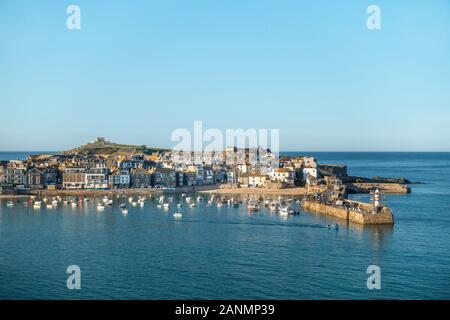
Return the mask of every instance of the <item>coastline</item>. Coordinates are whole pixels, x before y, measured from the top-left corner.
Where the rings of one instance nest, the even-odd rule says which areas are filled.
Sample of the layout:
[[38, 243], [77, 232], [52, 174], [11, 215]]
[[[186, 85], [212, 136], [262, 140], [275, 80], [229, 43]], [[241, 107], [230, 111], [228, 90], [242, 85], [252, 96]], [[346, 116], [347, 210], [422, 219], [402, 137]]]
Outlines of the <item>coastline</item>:
[[0, 199], [19, 198], [26, 198], [30, 196], [45, 196], [49, 197], [58, 196], [64, 196], [68, 197], [72, 196], [89, 197], [118, 196], [133, 196], [168, 193], [176, 194], [179, 193], [203, 193], [223, 195], [255, 195], [298, 196], [304, 196], [306, 193], [306, 188], [300, 187], [281, 189], [248, 188], [222, 188], [218, 185], [209, 185], [207, 186], [183, 187], [178, 187], [174, 189], [154, 189], [150, 188], [144, 189], [120, 189], [98, 190], [76, 189], [39, 190], [29, 192], [29, 194], [17, 195], [0, 195]]

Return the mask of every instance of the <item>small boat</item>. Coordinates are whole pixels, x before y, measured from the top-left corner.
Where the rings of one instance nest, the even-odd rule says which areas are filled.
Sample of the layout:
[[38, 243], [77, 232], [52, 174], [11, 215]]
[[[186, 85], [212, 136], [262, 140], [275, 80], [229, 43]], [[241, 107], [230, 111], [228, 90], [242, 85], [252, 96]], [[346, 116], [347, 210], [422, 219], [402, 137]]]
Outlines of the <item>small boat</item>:
[[286, 207], [282, 207], [284, 208], [280, 208], [279, 211], [280, 216], [288, 216], [289, 214], [289, 209]]
[[129, 197], [128, 200], [129, 203], [132, 203], [134, 201], [133, 198], [134, 197]]
[[163, 205], [159, 204], [158, 203], [157, 208], [161, 209], [159, 208], [162, 208], [162, 206]]
[[76, 202], [72, 202], [71, 205], [72, 208], [76, 208], [78, 206]]
[[140, 207], [144, 207], [145, 203], [146, 202], [140, 201], [142, 202], [139, 202]]
[[47, 204], [46, 207], [48, 209], [52, 209], [55, 207], [51, 204]]
[[84, 202], [89, 202], [90, 201], [89, 198], [84, 198]]
[[182, 204], [178, 203], [177, 206], [179, 208], [183, 207], [182, 206]]
[[52, 206], [56, 207], [58, 205], [58, 201], [55, 199], [56, 200], [52, 200]]
[[195, 203], [191, 203], [189, 206], [192, 208], [196, 207], [196, 204]]
[[105, 202], [106, 205], [111, 206], [112, 206], [113, 202], [113, 200], [109, 199]]
[[337, 224], [332, 225], [334, 224], [332, 224], [331, 224], [327, 225], [328, 230], [329, 229], [332, 229], [339, 230], [339, 225]]
[[6, 205], [8, 206], [6, 207], [13, 207], [14, 206], [14, 202], [10, 200], [9, 200]]
[[130, 204], [134, 207], [136, 207], [138, 203], [134, 201]]
[[119, 209], [125, 209], [126, 208], [126, 204], [122, 203], [122, 205], [121, 203], [119, 207], [121, 208]]
[[122, 208], [124, 209], [121, 209], [122, 214], [127, 215], [128, 213], [128, 209], [126, 208]]
[[105, 209], [105, 205], [101, 203], [98, 203], [97, 208], [98, 211], [103, 211]]
[[42, 201], [35, 201], [33, 204], [33, 208], [38, 209], [40, 209], [42, 205]]
[[223, 206], [222, 202], [218, 202], [217, 204], [217, 208], [221, 208]]
[[179, 219], [182, 218], [182, 213], [181, 212], [177, 212], [173, 214], [173, 216], [175, 219]]
[[169, 208], [169, 203], [165, 203], [161, 206], [164, 208]]

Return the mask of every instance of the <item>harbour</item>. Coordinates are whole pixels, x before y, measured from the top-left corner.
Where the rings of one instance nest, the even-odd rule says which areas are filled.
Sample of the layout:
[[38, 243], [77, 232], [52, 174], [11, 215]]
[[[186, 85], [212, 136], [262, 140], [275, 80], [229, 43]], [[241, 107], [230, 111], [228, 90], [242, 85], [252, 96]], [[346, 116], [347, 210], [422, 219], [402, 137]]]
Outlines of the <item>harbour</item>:
[[[367, 176], [399, 174], [423, 183], [414, 186], [413, 192], [405, 195], [385, 194], [385, 203], [394, 211], [395, 225], [375, 225], [355, 223], [332, 215], [318, 214], [300, 207], [301, 196], [281, 196], [292, 201], [300, 214], [271, 213], [264, 200], [278, 201], [279, 195], [262, 195], [260, 210], [249, 212], [244, 198], [258, 200], [261, 195], [245, 194], [215, 194], [215, 198], [226, 198], [227, 202], [217, 207], [217, 201], [208, 202], [211, 198], [209, 191], [193, 193], [167, 192], [159, 209], [160, 193], [146, 193], [144, 207], [139, 204], [139, 195], [128, 196], [107, 196], [114, 202], [97, 210], [97, 203], [103, 203], [104, 195], [94, 196], [74, 206], [62, 203], [76, 196], [62, 196], [56, 208], [47, 208], [43, 201], [39, 209], [21, 203], [27, 199], [14, 199], [14, 207], [7, 207], [7, 198], [0, 199], [0, 238], [2, 245], [0, 252], [0, 279], [16, 279], [10, 285], [0, 286], [0, 297], [24, 299], [33, 297], [71, 299], [166, 299], [199, 298], [220, 299], [225, 297], [240, 299], [315, 299], [338, 298], [346, 299], [397, 298], [415, 299], [448, 298], [447, 283], [450, 261], [447, 254], [450, 204], [450, 180], [438, 178], [450, 173], [450, 154], [352, 154], [331, 153], [315, 155], [324, 161], [348, 163], [355, 175]], [[67, 260], [80, 266], [83, 271], [83, 288], [79, 293], [65, 288]], [[368, 291], [365, 286], [367, 265], [381, 264], [383, 272], [383, 287], [379, 292]], [[371, 203], [371, 194], [348, 194], [348, 201]], [[232, 198], [243, 202], [237, 207], [227, 203]], [[192, 207], [185, 201], [188, 197], [196, 206]], [[170, 202], [170, 196], [173, 202], [166, 209], [162, 204]], [[121, 204], [125, 204], [128, 212], [122, 213]], [[430, 262], [437, 267], [432, 272], [429, 268]], [[173, 217], [176, 212], [183, 214], [180, 218]], [[52, 204], [52, 196], [48, 196], [47, 203]]]

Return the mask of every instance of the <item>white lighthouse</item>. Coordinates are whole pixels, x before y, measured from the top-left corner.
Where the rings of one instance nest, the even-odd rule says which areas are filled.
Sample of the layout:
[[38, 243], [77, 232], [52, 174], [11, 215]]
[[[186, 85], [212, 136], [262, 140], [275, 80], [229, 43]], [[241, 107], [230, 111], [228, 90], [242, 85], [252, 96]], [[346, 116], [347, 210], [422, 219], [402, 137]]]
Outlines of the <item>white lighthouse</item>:
[[373, 206], [373, 213], [375, 214], [379, 212], [383, 205], [383, 200], [382, 195], [379, 190], [378, 188], [373, 192], [371, 194], [371, 198]]

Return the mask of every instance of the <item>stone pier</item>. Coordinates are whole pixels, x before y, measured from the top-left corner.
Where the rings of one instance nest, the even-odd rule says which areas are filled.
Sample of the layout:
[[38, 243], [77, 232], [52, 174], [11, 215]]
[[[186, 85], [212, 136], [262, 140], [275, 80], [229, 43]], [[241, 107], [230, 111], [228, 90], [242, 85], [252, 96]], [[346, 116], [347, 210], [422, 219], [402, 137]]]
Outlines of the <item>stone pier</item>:
[[365, 225], [373, 225], [377, 224], [390, 225], [394, 224], [394, 218], [391, 209], [387, 207], [382, 207], [380, 212], [375, 214], [372, 213], [372, 205], [365, 203], [355, 201], [345, 200], [345, 201], [353, 206], [362, 209], [359, 211], [355, 211], [344, 206], [328, 205], [323, 203], [305, 199], [303, 199], [301, 203], [303, 209], [312, 212], [325, 214], [352, 222]]

